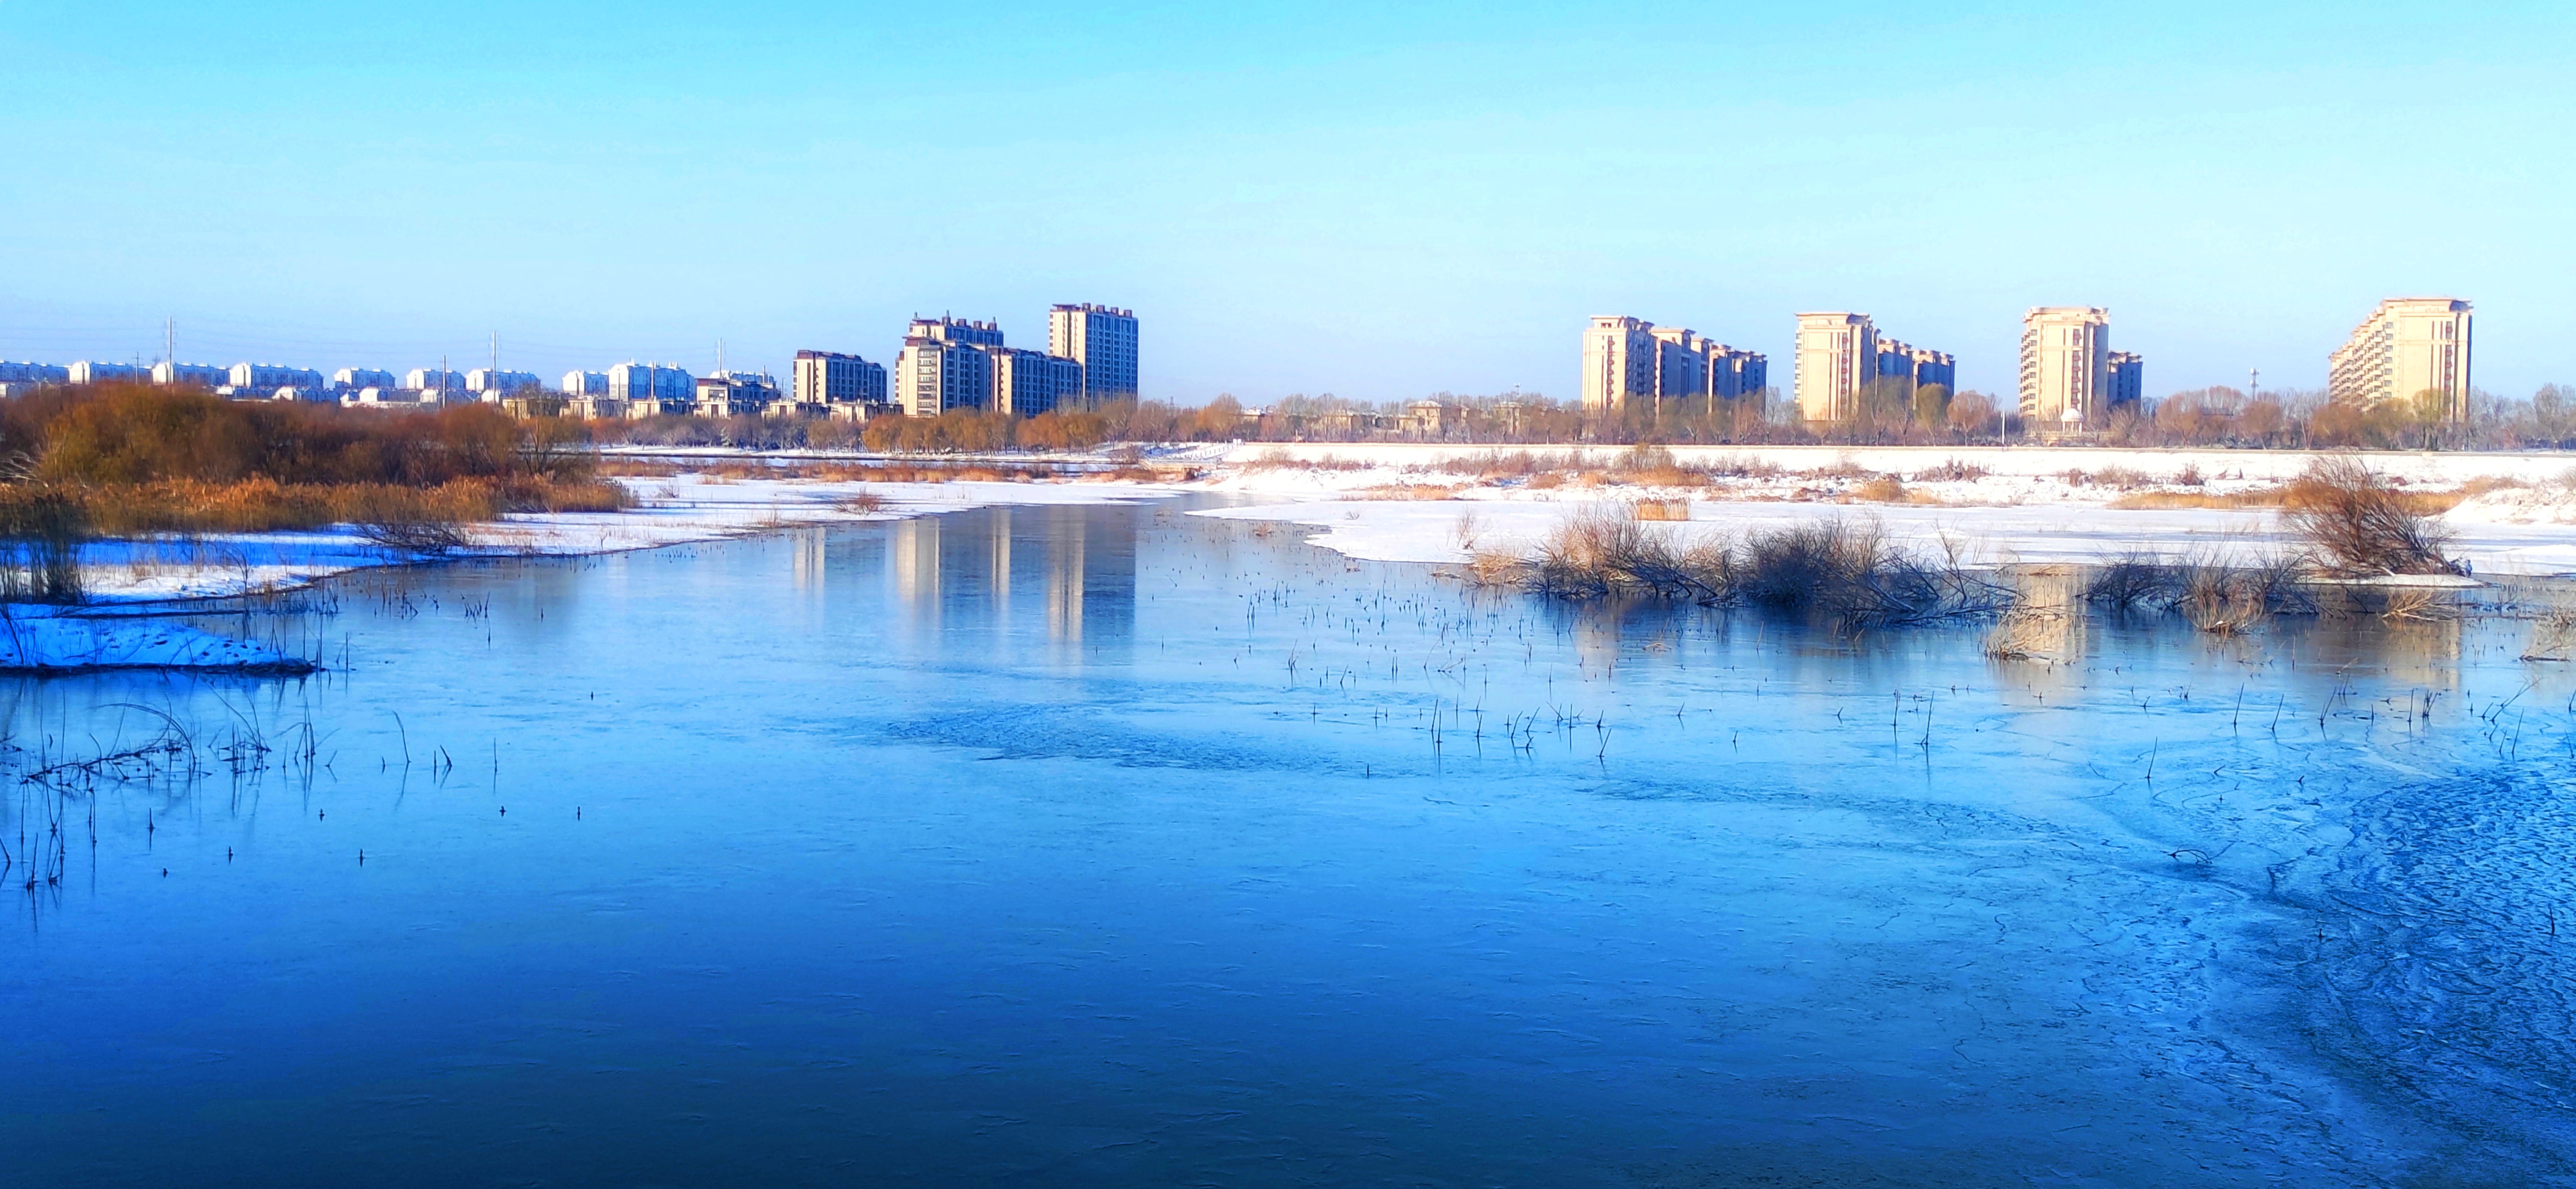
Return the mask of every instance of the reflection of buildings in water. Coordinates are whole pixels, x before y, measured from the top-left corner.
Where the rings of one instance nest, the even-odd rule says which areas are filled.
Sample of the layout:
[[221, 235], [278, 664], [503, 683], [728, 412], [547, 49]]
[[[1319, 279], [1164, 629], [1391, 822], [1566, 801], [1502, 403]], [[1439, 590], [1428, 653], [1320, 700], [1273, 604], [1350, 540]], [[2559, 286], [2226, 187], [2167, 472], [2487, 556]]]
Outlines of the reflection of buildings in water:
[[2041, 663], [2009, 666], [2009, 677], [2025, 692], [2064, 695], [2087, 680], [2081, 663], [2091, 649], [2083, 569], [2073, 566], [2040, 566], [2019, 570], [2012, 575], [2020, 605], [1995, 625], [1994, 632], [2010, 636], [2014, 646]]
[[897, 521], [888, 526], [888, 561], [886, 572], [894, 617], [908, 626], [935, 627], [939, 620], [939, 601], [941, 589], [940, 552], [944, 516], [926, 516]]
[[823, 589], [827, 568], [826, 530], [821, 528], [792, 531], [790, 541], [793, 552], [793, 585], [797, 591], [819, 595]]
[[1049, 533], [1044, 591], [1047, 630], [1050, 639], [1077, 644], [1081, 639], [1087, 580], [1085, 570], [1088, 532], [1079, 519], [1073, 519], [1063, 532]]
[[1042, 599], [1044, 628], [1049, 638], [1068, 641], [1125, 639], [1132, 633], [1136, 561], [1132, 515], [1127, 509], [1068, 507], [1029, 509], [998, 508], [896, 522], [888, 527], [888, 580], [895, 613], [910, 628], [981, 623], [1004, 637], [1012, 632], [1014, 598]]

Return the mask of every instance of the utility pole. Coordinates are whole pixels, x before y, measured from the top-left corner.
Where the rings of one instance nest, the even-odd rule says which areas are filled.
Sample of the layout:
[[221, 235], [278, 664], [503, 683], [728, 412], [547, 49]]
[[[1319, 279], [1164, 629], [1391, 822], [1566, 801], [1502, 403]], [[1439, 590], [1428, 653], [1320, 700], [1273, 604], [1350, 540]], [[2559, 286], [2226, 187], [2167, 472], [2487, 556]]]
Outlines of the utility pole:
[[498, 369], [497, 358], [497, 330], [491, 334], [490, 361], [490, 372], [497, 376]]
[[442, 407], [447, 403], [448, 397], [450, 373], [449, 368], [449, 358], [442, 354], [440, 372], [440, 396], [439, 403]]
[[2259, 368], [2249, 369], [2249, 398], [2259, 393]]
[[172, 364], [175, 370], [175, 317], [165, 317], [165, 348], [164, 361]]

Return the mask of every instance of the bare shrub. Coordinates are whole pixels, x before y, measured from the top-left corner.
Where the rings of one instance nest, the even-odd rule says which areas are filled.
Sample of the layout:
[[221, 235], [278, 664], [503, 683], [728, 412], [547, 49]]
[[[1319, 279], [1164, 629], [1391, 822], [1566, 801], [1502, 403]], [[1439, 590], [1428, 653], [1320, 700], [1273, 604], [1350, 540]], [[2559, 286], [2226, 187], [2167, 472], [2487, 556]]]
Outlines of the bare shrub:
[[884, 498], [876, 493], [860, 492], [845, 497], [836, 502], [835, 506], [841, 511], [862, 514], [873, 514], [882, 511], [885, 506]]
[[1710, 475], [1740, 478], [1773, 478], [1785, 473], [1779, 465], [1755, 455], [1737, 453], [1720, 456], [1702, 465], [1701, 469]]
[[2189, 558], [2176, 564], [2172, 607], [2197, 629], [2214, 634], [2233, 635], [2256, 629], [2278, 612], [2313, 609], [2313, 605], [2297, 585], [2298, 565], [2288, 558], [2263, 558], [2250, 563], [2238, 563], [2211, 557]]
[[1480, 518], [1476, 510], [1470, 508], [1460, 513], [1453, 527], [1452, 534], [1457, 545], [1462, 552], [1472, 555], [1478, 551], [1481, 528]]
[[2186, 463], [2175, 476], [2173, 483], [2178, 486], [2197, 487], [2204, 485], [2205, 480], [2200, 470], [2195, 463]]
[[1988, 477], [1991, 473], [1989, 468], [1952, 457], [1939, 465], [1917, 473], [1913, 477], [1916, 482], [1971, 481]]
[[2173, 568], [2154, 555], [2140, 551], [2131, 551], [2095, 568], [2084, 586], [2083, 597], [2088, 602], [2123, 612], [2147, 605], [2169, 605], [2176, 591]]
[[2326, 572], [2343, 575], [2460, 573], [2460, 565], [2446, 554], [2451, 539], [2438, 523], [2419, 512], [2407, 496], [2355, 458], [2340, 456], [2318, 459], [2289, 489], [2283, 514], [2285, 524], [2304, 542], [2311, 563]]
[[441, 556], [469, 546], [470, 542], [459, 525], [449, 521], [384, 519], [359, 521], [354, 526], [361, 537], [372, 544], [390, 551], [428, 556]]
[[1845, 630], [1923, 622], [2002, 609], [2010, 600], [2010, 590], [1970, 570], [1954, 542], [1930, 555], [1893, 548], [1874, 527], [1826, 521], [1757, 532], [1739, 542], [1711, 536], [1688, 540], [1672, 532], [1651, 529], [1607, 505], [1592, 505], [1569, 516], [1539, 544], [1534, 555], [1517, 565], [1505, 558], [1471, 558], [1471, 570], [1484, 575], [1516, 575], [1525, 588], [1548, 596], [1581, 600], [1628, 593], [1717, 605], [1744, 605], [1823, 616]]

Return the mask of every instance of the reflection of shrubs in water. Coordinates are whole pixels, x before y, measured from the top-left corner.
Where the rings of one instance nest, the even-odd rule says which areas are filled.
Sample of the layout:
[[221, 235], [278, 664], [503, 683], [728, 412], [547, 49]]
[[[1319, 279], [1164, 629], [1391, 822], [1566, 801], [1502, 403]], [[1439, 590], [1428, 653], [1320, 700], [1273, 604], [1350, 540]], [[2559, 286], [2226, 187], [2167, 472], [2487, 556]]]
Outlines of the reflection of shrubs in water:
[[2299, 583], [2299, 570], [2294, 560], [2266, 555], [2243, 559], [2207, 554], [2170, 560], [2142, 553], [2130, 553], [2093, 569], [2082, 595], [2091, 604], [2117, 613], [2146, 609], [2178, 613], [2200, 630], [2217, 634], [2237, 634], [2256, 628], [2275, 614], [2316, 612], [2315, 602]]
[[1553, 597], [1581, 600], [1625, 594], [1825, 615], [1846, 628], [1906, 624], [2000, 610], [2010, 602], [2009, 588], [1968, 570], [1955, 549], [1928, 556], [1897, 548], [1873, 527], [1832, 521], [1758, 531], [1740, 539], [1714, 537], [1686, 541], [1667, 531], [1652, 530], [1618, 509], [1593, 506], [1566, 519], [1527, 557], [1495, 549], [1473, 555], [1469, 569], [1483, 582], [1515, 585]]
[[2576, 607], [2561, 606], [2547, 609], [2535, 620], [2530, 639], [2520, 659], [2538, 661], [2569, 661], [2576, 652]]

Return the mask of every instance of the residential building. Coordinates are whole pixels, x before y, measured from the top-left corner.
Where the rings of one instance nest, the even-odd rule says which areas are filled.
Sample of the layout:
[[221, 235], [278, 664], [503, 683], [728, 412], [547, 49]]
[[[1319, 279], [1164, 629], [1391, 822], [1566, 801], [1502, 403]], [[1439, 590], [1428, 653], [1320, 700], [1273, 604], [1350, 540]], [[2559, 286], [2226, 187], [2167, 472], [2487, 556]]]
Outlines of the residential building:
[[504, 396], [541, 388], [543, 383], [534, 373], [487, 369], [470, 369], [465, 376], [465, 389], [486, 401], [495, 401]]
[[1001, 331], [991, 322], [966, 322], [944, 317], [936, 320], [914, 319], [908, 330], [894, 376], [895, 402], [910, 416], [937, 416], [954, 409], [987, 409], [993, 404], [992, 356], [981, 347], [1003, 347]]
[[2107, 355], [2107, 370], [2104, 405], [2107, 413], [2122, 410], [2143, 411], [2143, 358], [2136, 353], [2113, 351]]
[[1595, 316], [1586, 330], [1584, 344], [1583, 407], [1588, 411], [1613, 411], [1626, 408], [1633, 400], [1659, 404], [1668, 399], [1703, 397], [1737, 399], [1749, 394], [1759, 396], [1767, 382], [1765, 358], [1757, 353], [1738, 350], [1680, 327], [1660, 327], [1641, 319], [1622, 316]]
[[2443, 297], [2384, 299], [2343, 346], [2330, 355], [2329, 400], [2364, 409], [2428, 397], [2443, 420], [2462, 421], [2467, 417], [2471, 378], [2472, 314], [2469, 301]]
[[464, 392], [463, 375], [452, 371], [432, 368], [416, 368], [406, 372], [401, 387], [412, 390], [438, 393], [443, 400], [450, 394]]
[[794, 400], [799, 405], [832, 405], [850, 403], [885, 404], [889, 400], [886, 368], [856, 355], [801, 349], [795, 354], [792, 377]]
[[335, 393], [326, 387], [297, 385], [277, 387], [270, 394], [270, 399], [281, 401], [325, 404], [338, 403]]
[[1085, 366], [1069, 357], [1023, 349], [986, 347], [993, 399], [990, 408], [1019, 417], [1032, 417], [1063, 407], [1079, 407], [1085, 400]]
[[389, 371], [359, 368], [341, 368], [332, 375], [331, 386], [341, 389], [391, 388], [396, 385], [396, 377]]
[[944, 315], [937, 319], [914, 318], [908, 328], [906, 338], [925, 337], [944, 342], [969, 345], [1004, 346], [1004, 335], [993, 320], [962, 320]]
[[1760, 353], [1732, 348], [1724, 344], [1711, 343], [1708, 350], [1709, 395], [1730, 400], [1750, 398], [1760, 401], [1767, 389], [1767, 358]]
[[70, 369], [61, 366], [29, 363], [0, 362], [0, 383], [33, 385], [50, 384], [62, 384], [70, 382]]
[[1809, 312], [1798, 314], [1794, 368], [1795, 399], [1799, 417], [1812, 422], [1847, 422], [1856, 418], [1862, 391], [1877, 375], [1879, 354], [1877, 332], [1869, 315], [1849, 312]]
[[605, 396], [608, 390], [608, 375], [603, 372], [590, 372], [575, 370], [565, 374], [561, 382], [562, 391], [570, 397]]
[[2021, 344], [2018, 411], [2025, 433], [2059, 433], [2101, 428], [2108, 416], [2109, 379], [2108, 310], [2100, 307], [2035, 307], [2026, 314]]
[[317, 370], [276, 365], [244, 362], [235, 364], [229, 371], [228, 381], [235, 389], [272, 390], [289, 387], [319, 389], [327, 386], [324, 377]]
[[143, 367], [136, 365], [124, 365], [91, 361], [78, 361], [66, 368], [69, 384], [90, 384], [140, 381], [149, 378], [150, 373]]
[[1623, 410], [1632, 399], [1653, 397], [1658, 379], [1658, 344], [1652, 323], [1629, 316], [1592, 316], [1583, 341], [1582, 408], [1589, 413]]
[[150, 366], [148, 377], [154, 385], [214, 388], [231, 384], [232, 369], [214, 365], [188, 364], [165, 361]]
[[1880, 374], [1902, 378], [1910, 390], [1938, 386], [1946, 392], [1955, 392], [1955, 360], [1952, 355], [1927, 348], [1917, 348], [1892, 340], [1882, 340]]
[[684, 369], [672, 364], [655, 364], [631, 361], [611, 367], [607, 373], [607, 398], [620, 402], [619, 408], [623, 416], [638, 419], [663, 414], [684, 415], [695, 397], [694, 377]]
[[1408, 404], [1401, 423], [1404, 432], [1425, 439], [1434, 439], [1444, 436], [1452, 425], [1463, 423], [1465, 407], [1427, 397]]
[[1138, 322], [1131, 310], [1085, 303], [1053, 305], [1050, 309], [1048, 354], [1081, 364], [1084, 387], [1082, 395], [1087, 404], [1134, 400], [1140, 391], [1138, 380]]
[[703, 417], [761, 416], [772, 403], [780, 400], [781, 395], [773, 378], [763, 373], [726, 371], [694, 380], [691, 413]]

